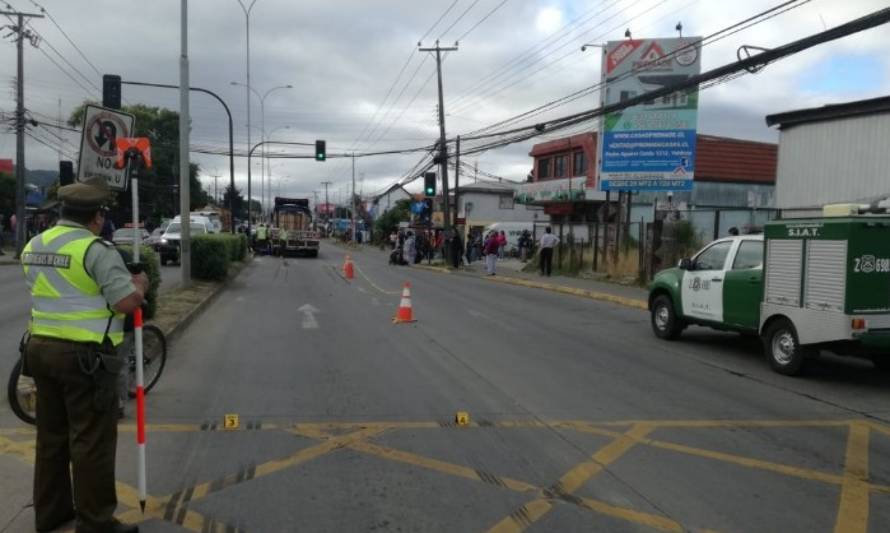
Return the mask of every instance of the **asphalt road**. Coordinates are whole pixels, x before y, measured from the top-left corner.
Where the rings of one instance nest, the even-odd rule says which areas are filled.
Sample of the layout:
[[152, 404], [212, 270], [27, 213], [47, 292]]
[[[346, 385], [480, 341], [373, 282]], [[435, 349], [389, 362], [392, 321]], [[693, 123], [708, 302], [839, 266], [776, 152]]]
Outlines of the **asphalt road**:
[[[774, 375], [762, 359], [756, 341], [703, 329], [690, 329], [678, 343], [661, 342], [650, 333], [646, 312], [615, 305], [458, 275], [386, 265], [384, 254], [373, 250], [355, 253], [357, 276], [350, 284], [337, 273], [345, 252], [326, 243], [319, 259], [258, 258], [172, 346], [167, 370], [148, 399], [149, 501], [141, 531], [668, 531], [890, 531], [890, 377], [876, 373], [868, 363], [825, 357], [802, 379]], [[31, 470], [27, 460], [34, 438], [2, 408], [0, 419], [0, 473], [5, 480], [0, 495], [0, 522], [12, 531], [27, 530], [33, 519], [27, 504]], [[136, 509], [133, 428], [125, 422], [118, 452], [120, 512], [125, 520], [143, 519]], [[404, 281], [409, 281], [416, 323], [392, 324]], [[469, 413], [470, 426], [454, 425], [456, 411]], [[228, 414], [238, 415], [237, 429], [223, 429]]]

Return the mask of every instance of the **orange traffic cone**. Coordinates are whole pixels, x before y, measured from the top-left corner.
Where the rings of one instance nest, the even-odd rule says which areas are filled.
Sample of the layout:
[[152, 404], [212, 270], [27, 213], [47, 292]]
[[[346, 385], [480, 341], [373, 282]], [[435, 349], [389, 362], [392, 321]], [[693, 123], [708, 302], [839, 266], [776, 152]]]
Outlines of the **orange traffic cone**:
[[410, 292], [410, 282], [405, 282], [399, 307], [396, 315], [393, 319], [393, 323], [402, 323], [415, 322], [411, 301]]
[[344, 275], [347, 280], [354, 280], [354, 268], [353, 263], [350, 256], [346, 255], [344, 263], [343, 268]]

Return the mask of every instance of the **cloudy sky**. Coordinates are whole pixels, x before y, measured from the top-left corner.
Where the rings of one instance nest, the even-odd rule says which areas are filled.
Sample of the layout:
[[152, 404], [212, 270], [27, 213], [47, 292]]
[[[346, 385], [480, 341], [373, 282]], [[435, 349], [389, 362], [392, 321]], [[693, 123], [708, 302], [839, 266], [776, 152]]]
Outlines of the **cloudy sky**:
[[[674, 36], [677, 22], [682, 21], [684, 35], [707, 35], [778, 4], [778, 0], [454, 0], [256, 0], [250, 15], [251, 87], [265, 95], [265, 129], [268, 139], [299, 142], [326, 139], [329, 152], [390, 150], [429, 145], [437, 138], [435, 60], [417, 49], [417, 42], [452, 44], [459, 39], [459, 51], [448, 54], [443, 67], [448, 136], [476, 130], [595, 84], [600, 76], [597, 50], [580, 51], [581, 44], [621, 39], [628, 27], [635, 37]], [[38, 0], [52, 18], [35, 19], [30, 26], [44, 38], [38, 49], [28, 45], [25, 53], [26, 107], [41, 119], [65, 118], [83, 99], [100, 99], [101, 73], [117, 73], [126, 80], [179, 84], [180, 2], [124, 2], [105, 0]], [[763, 124], [766, 113], [884, 95], [890, 90], [889, 25], [803, 52], [757, 73], [702, 92], [698, 132], [774, 142], [778, 134]], [[189, 4], [189, 49], [191, 85], [216, 91], [227, 102], [235, 117], [235, 142], [242, 150], [247, 144], [247, 100], [245, 88], [230, 84], [246, 82], [245, 15], [237, 0], [192, 0]], [[888, 6], [887, 0], [811, 0], [786, 13], [702, 49], [704, 70], [732, 61], [742, 44], [771, 48]], [[310, 196], [331, 180], [332, 201], [347, 194], [352, 168], [347, 160], [276, 160], [270, 162], [273, 194]], [[217, 103], [202, 95], [191, 97], [192, 147], [216, 150], [227, 146], [226, 121]], [[362, 192], [369, 194], [393, 183], [418, 162], [420, 154], [358, 158], [356, 173]], [[75, 133], [39, 128], [33, 133], [53, 149], [28, 138], [27, 167], [37, 169], [57, 169], [59, 145], [64, 159], [75, 157], [80, 137]], [[521, 181], [530, 170], [529, 141], [468, 158], [483, 171]], [[0, 43], [0, 113], [15, 110], [15, 45], [9, 37]], [[179, 109], [177, 91], [124, 86], [124, 101]], [[228, 180], [228, 158], [194, 153], [211, 192], [214, 174]], [[599, 96], [594, 93], [534, 118], [538, 121], [595, 107]], [[262, 134], [260, 98], [250, 94], [252, 142]], [[0, 158], [14, 158], [15, 138], [6, 129], [0, 133]], [[39, 11], [32, 0], [8, 0], [13, 8], [28, 12]], [[236, 161], [236, 180], [242, 189], [246, 181], [246, 161]], [[294, 88], [266, 91], [289, 83]]]

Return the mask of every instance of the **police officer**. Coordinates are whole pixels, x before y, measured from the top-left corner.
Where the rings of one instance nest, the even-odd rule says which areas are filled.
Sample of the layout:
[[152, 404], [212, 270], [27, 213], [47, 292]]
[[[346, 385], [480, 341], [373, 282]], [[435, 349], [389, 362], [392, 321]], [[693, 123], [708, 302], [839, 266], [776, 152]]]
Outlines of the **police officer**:
[[36, 381], [38, 406], [34, 504], [37, 531], [50, 531], [76, 518], [76, 533], [136, 532], [139, 528], [116, 521], [115, 461], [117, 434], [116, 384], [120, 358], [114, 359], [115, 347], [122, 342], [124, 316], [141, 305], [148, 287], [146, 274], [132, 275], [113, 246], [97, 237], [105, 222], [108, 191], [102, 182], [72, 184], [60, 188], [61, 217], [57, 225], [31, 239], [23, 251], [21, 258], [32, 300], [30, 336], [25, 352], [26, 369]]
[[288, 234], [287, 229], [283, 227], [278, 230], [279, 249], [282, 256], [286, 255], [287, 247]]

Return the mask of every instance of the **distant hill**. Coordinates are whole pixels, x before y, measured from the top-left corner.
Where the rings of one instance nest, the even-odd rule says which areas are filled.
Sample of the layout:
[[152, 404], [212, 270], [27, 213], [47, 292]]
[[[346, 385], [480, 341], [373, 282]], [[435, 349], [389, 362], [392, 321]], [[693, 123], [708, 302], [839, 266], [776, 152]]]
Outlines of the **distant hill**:
[[27, 183], [35, 185], [40, 188], [47, 187], [56, 182], [59, 174], [57, 170], [29, 170], [26, 174], [26, 179]]

